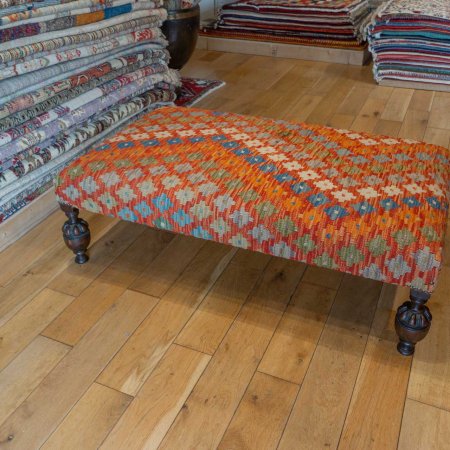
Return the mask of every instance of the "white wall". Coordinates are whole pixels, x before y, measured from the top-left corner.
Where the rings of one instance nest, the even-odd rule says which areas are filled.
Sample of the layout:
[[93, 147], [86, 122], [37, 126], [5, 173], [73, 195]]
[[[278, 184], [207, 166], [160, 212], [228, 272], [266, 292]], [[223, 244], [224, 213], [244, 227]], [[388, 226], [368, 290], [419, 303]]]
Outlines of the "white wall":
[[214, 4], [214, 0], [201, 0], [200, 2], [201, 20], [215, 19]]

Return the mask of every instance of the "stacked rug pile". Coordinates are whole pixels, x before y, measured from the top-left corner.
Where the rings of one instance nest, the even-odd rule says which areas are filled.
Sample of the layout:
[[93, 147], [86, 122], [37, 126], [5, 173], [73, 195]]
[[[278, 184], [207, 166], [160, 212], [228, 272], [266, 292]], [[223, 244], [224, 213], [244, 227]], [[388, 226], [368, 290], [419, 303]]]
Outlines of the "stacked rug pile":
[[360, 47], [363, 40], [361, 26], [370, 13], [369, 0], [241, 0], [236, 2], [224, 5], [221, 10], [217, 21], [213, 27], [204, 30], [204, 34], [208, 34], [216, 36], [258, 40], [268, 40], [289, 43], [296, 43], [308, 45], [319, 45], [333, 47]]
[[442, 85], [450, 87], [450, 0], [389, 0], [378, 9], [368, 30], [369, 46], [373, 55], [375, 79], [379, 82], [383, 80], [399, 80], [413, 82], [428, 83], [432, 86]]
[[178, 75], [166, 67], [169, 57], [160, 27], [166, 16], [166, 10], [162, 8], [162, 0], [47, 0], [30, 3], [23, 0], [0, 0], [0, 223], [51, 187], [55, 175], [62, 167], [88, 149], [97, 141], [146, 110], [161, 104], [171, 103], [175, 98], [175, 87], [179, 84]]

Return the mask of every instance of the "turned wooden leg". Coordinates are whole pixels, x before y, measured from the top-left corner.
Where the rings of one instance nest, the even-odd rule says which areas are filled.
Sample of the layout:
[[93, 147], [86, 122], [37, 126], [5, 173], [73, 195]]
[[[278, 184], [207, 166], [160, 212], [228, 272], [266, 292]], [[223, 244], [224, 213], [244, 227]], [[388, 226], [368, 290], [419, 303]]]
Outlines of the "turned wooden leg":
[[79, 211], [77, 208], [61, 203], [60, 206], [68, 218], [62, 227], [63, 237], [67, 247], [75, 253], [75, 262], [79, 264], [85, 264], [89, 259], [86, 251], [90, 242], [90, 232], [88, 224], [86, 221], [78, 217]]
[[432, 316], [428, 308], [425, 304], [430, 299], [430, 294], [415, 289], [411, 289], [410, 300], [404, 303], [398, 308], [395, 321], [395, 328], [400, 340], [397, 346], [398, 351], [403, 355], [408, 356], [413, 354], [415, 349], [415, 344], [425, 338], [429, 330], [431, 324]]

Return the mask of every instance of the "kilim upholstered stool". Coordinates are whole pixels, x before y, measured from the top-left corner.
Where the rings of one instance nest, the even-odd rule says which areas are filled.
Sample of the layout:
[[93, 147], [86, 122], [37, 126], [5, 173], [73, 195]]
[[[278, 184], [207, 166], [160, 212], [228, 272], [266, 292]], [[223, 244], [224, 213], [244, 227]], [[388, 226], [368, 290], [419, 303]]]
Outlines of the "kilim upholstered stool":
[[79, 208], [174, 232], [214, 241], [411, 288], [410, 300], [399, 307], [396, 318], [396, 329], [400, 339], [398, 350], [405, 355], [413, 354], [416, 343], [427, 334], [432, 319], [426, 303], [435, 286], [441, 263], [449, 200], [450, 158], [448, 149], [404, 139], [394, 139], [317, 126], [194, 109], [167, 107], [152, 112], [101, 144], [62, 171], [56, 182], [57, 198], [69, 218], [63, 229], [67, 244], [75, 252], [77, 263], [85, 263], [89, 234], [88, 224], [77, 217]]

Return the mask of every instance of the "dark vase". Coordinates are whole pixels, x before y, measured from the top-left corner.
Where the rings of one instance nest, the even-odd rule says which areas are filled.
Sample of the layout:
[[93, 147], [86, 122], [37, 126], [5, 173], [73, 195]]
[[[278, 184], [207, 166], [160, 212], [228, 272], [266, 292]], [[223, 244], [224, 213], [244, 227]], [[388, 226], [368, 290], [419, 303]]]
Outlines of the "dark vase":
[[181, 69], [187, 62], [191, 56], [195, 48], [197, 40], [200, 21], [200, 9], [198, 4], [194, 8], [174, 10], [168, 10], [168, 17], [162, 26], [162, 30], [168, 41], [168, 50], [171, 57], [169, 67], [175, 69]]

